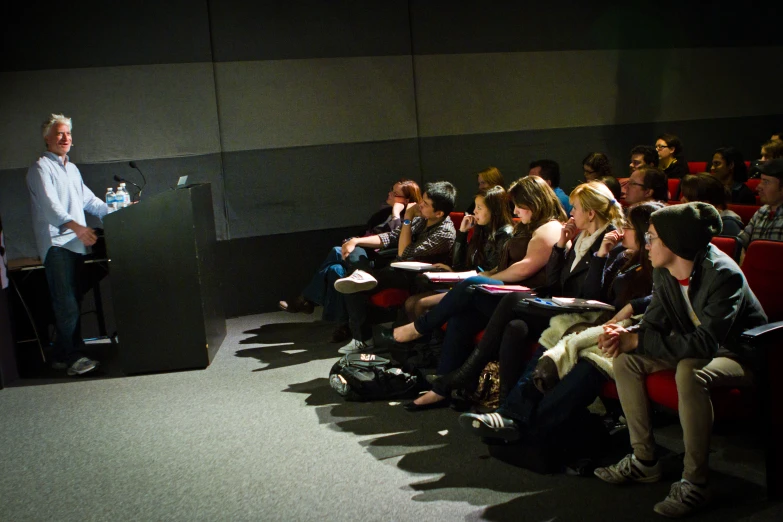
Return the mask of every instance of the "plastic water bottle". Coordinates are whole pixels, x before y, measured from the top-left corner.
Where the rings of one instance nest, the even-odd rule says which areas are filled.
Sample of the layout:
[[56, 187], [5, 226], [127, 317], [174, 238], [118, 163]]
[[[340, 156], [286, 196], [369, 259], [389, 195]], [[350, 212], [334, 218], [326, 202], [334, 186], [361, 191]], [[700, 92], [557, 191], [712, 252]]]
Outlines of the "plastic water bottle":
[[106, 193], [105, 200], [109, 210], [109, 213], [113, 212], [117, 209], [116, 200], [116, 196], [114, 192], [113, 188], [109, 187]]
[[127, 207], [130, 203], [130, 196], [127, 191], [125, 183], [121, 183], [117, 193], [119, 201], [118, 204], [118, 208], [123, 208]]

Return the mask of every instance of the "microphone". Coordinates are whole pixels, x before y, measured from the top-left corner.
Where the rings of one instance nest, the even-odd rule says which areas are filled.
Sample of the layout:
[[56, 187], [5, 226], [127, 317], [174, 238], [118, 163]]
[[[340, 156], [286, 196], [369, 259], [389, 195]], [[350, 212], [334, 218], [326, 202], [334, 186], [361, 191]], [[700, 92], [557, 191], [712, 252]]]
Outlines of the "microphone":
[[135, 183], [129, 180], [127, 180], [115, 174], [113, 177], [114, 180], [118, 182], [125, 183], [129, 183], [135, 187], [139, 190], [139, 192], [137, 196], [137, 201], [140, 200], [141, 192], [144, 189]]
[[[143, 185], [139, 190], [138, 198], [140, 200], [143, 189], [146, 186], [147, 182], [146, 178], [139, 167], [138, 167], [136, 162], [134, 161], [130, 161], [128, 166], [138, 171], [141, 176], [143, 180]], [[139, 186], [134, 184], [134, 185], [138, 187]]]

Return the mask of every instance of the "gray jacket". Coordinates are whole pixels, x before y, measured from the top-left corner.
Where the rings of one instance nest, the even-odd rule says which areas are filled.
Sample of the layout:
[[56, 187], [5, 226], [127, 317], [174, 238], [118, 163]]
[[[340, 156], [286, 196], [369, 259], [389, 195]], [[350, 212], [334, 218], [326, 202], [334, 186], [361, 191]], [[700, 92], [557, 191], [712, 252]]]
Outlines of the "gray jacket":
[[744, 360], [750, 357], [739, 339], [741, 332], [768, 323], [766, 315], [739, 267], [731, 258], [710, 244], [696, 259], [689, 288], [689, 295], [692, 307], [701, 324], [697, 329], [691, 320], [678, 281], [665, 269], [658, 268], [653, 271], [653, 298], [638, 329], [638, 347], [634, 353], [675, 363], [686, 358], [711, 359], [721, 355]]

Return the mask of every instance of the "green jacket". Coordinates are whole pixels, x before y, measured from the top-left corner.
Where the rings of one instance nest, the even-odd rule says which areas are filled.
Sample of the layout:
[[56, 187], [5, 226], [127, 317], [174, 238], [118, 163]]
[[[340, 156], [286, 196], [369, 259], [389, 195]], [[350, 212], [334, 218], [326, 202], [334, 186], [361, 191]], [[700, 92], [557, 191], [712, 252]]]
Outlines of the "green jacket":
[[739, 267], [731, 258], [710, 244], [706, 250], [697, 256], [689, 287], [689, 295], [692, 307], [701, 324], [697, 329], [691, 320], [678, 281], [665, 269], [658, 268], [653, 271], [653, 296], [638, 330], [638, 347], [634, 353], [675, 363], [686, 358], [711, 359], [721, 355], [744, 360], [750, 356], [739, 339], [741, 332], [768, 323], [767, 317]]

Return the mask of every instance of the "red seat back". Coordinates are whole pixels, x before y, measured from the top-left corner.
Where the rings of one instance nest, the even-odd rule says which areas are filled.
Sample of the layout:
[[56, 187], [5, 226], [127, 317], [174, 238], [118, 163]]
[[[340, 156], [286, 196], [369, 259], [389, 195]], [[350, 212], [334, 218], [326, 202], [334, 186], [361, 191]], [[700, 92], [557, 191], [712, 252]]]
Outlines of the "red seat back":
[[449, 215], [453, 223], [456, 230], [459, 230], [460, 225], [462, 220], [464, 217], [464, 213], [462, 212], [451, 212]]
[[712, 244], [731, 257], [738, 263], [740, 259], [741, 249], [741, 244], [737, 237], [718, 236], [711, 239]]
[[749, 244], [743, 263], [742, 268], [749, 285], [760, 302], [770, 322], [783, 320], [783, 278], [780, 273], [781, 263], [783, 256], [783, 241], [754, 240]]
[[668, 183], [669, 199], [671, 199], [675, 198], [680, 183], [680, 179], [668, 179]]
[[760, 206], [754, 205], [746, 205], [728, 204], [727, 209], [732, 211], [738, 214], [745, 225], [747, 225], [754, 214], [759, 210]]
[[704, 172], [708, 172], [707, 162], [688, 162], [689, 174], [696, 174]]
[[758, 184], [759, 184], [761, 180], [759, 179], [750, 179], [745, 182], [745, 185], [749, 188], [754, 192], [758, 191], [757, 190]]

